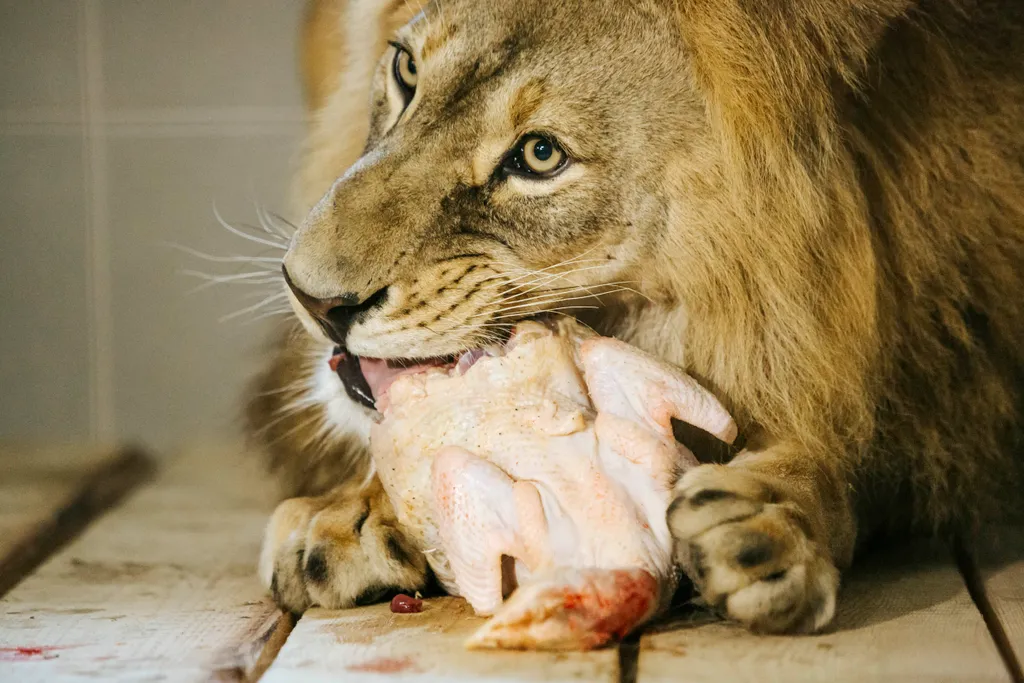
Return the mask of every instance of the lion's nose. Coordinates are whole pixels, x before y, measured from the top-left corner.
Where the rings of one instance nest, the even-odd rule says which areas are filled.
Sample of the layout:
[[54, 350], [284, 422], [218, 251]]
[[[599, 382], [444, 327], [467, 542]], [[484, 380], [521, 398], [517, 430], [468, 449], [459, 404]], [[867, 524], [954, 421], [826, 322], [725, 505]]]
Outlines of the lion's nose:
[[326, 335], [343, 348], [349, 329], [359, 316], [381, 304], [387, 298], [387, 287], [383, 288], [364, 299], [354, 293], [346, 293], [337, 297], [322, 299], [311, 296], [295, 285], [289, 275], [286, 267], [282, 267], [285, 281], [296, 298], [317, 322]]

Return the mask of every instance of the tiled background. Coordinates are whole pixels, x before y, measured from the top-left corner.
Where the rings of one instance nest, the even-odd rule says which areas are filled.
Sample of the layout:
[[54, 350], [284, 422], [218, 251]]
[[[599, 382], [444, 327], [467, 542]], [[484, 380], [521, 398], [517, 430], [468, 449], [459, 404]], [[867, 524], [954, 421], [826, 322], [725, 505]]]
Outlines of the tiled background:
[[255, 286], [220, 285], [190, 294], [199, 281], [182, 270], [226, 274], [252, 271], [245, 265], [204, 262], [165, 245], [175, 243], [213, 254], [267, 254], [275, 251], [245, 242], [217, 226], [213, 206], [230, 222], [256, 223], [255, 202], [286, 215], [288, 182], [303, 124], [297, 73], [297, 45], [303, 2], [289, 0], [0, 0], [0, 322], [0, 439], [26, 441], [135, 439], [164, 450], [224, 434], [234, 426], [241, 387], [251, 370], [272, 318], [253, 323], [250, 315], [219, 323], [220, 318], [261, 300]]

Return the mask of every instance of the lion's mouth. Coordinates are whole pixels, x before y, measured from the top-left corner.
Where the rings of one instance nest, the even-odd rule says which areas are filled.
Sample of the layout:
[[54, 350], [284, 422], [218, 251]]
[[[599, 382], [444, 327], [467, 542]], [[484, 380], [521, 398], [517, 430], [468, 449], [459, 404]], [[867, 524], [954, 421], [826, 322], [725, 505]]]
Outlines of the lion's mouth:
[[480, 359], [486, 356], [502, 355], [504, 351], [499, 347], [475, 349], [451, 356], [413, 361], [359, 357], [343, 351], [340, 347], [336, 347], [330, 361], [330, 367], [337, 374], [350, 398], [354, 401], [372, 410], [384, 411], [386, 405], [387, 393], [391, 386], [399, 377], [421, 373], [433, 368], [438, 368], [463, 373]]
[[462, 356], [458, 357], [453, 356], [429, 359], [411, 360], [401, 360], [360, 357], [343, 351], [340, 347], [336, 347], [330, 361], [331, 368], [335, 371], [345, 388], [346, 392], [352, 400], [372, 410], [376, 410], [380, 401], [385, 398], [390, 387], [400, 376], [420, 373], [432, 368], [451, 368], [458, 364]]
[[[447, 356], [423, 359], [386, 359], [362, 357], [349, 353], [339, 346], [335, 347], [329, 362], [332, 370], [336, 373], [350, 398], [354, 401], [372, 410], [383, 412], [387, 405], [387, 393], [393, 383], [402, 376], [419, 374], [431, 369], [441, 369], [458, 374], [464, 373], [480, 359], [487, 356], [503, 356], [516, 345], [518, 324], [507, 329], [500, 340], [484, 348], [476, 348]], [[528, 318], [555, 329], [553, 316], [541, 314]]]

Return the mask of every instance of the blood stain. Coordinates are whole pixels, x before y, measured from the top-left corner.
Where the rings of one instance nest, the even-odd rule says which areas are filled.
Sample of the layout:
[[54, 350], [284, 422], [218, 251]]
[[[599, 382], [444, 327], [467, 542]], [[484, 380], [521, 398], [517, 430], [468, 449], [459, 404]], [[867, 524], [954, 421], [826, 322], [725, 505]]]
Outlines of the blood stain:
[[16, 662], [43, 659], [51, 659], [57, 657], [53, 652], [68, 646], [61, 647], [57, 646], [22, 646], [20, 647], [6, 647], [0, 648], [0, 661]]
[[410, 657], [396, 658], [381, 657], [346, 667], [349, 671], [357, 672], [380, 673], [385, 674], [398, 673], [415, 670], [415, 666], [413, 661]]

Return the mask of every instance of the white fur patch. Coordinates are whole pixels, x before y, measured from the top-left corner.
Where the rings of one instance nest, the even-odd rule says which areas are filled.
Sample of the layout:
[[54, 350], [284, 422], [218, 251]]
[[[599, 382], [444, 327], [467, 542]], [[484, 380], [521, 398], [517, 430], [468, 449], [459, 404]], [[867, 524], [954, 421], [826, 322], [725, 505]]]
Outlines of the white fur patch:
[[368, 446], [370, 430], [373, 421], [371, 411], [353, 401], [349, 398], [339, 377], [330, 368], [329, 361], [333, 353], [333, 347], [325, 346], [320, 358], [315, 364], [315, 369], [311, 378], [310, 399], [325, 406], [325, 411], [331, 431], [357, 437]]
[[577, 181], [584, 176], [585, 168], [583, 164], [578, 162], [571, 164], [562, 172], [550, 178], [539, 179], [535, 178], [527, 178], [516, 176], [510, 176], [506, 186], [509, 190], [524, 196], [534, 197], [547, 196], [553, 194], [566, 185]]

